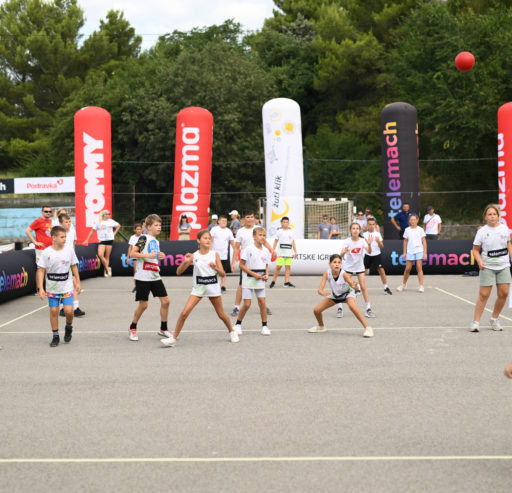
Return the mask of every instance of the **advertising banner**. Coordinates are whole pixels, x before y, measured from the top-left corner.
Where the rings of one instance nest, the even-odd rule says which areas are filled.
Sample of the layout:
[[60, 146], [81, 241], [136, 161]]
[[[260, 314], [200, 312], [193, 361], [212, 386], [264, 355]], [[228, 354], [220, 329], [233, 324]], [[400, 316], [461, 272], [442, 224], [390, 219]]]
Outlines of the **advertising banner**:
[[14, 193], [14, 179], [10, 179], [0, 178], [0, 194], [10, 194]]
[[[112, 182], [111, 159], [111, 117], [107, 111], [98, 107], [86, 107], [75, 113], [74, 120], [75, 150], [75, 205], [77, 244], [85, 241], [87, 234], [98, 219], [99, 212], [106, 209], [112, 212]], [[95, 232], [89, 241], [93, 242], [98, 240]]]
[[392, 225], [391, 220], [402, 208], [403, 203], [409, 203], [411, 212], [419, 213], [419, 168], [417, 109], [408, 103], [398, 102], [387, 105], [382, 111], [381, 116], [382, 150], [382, 172], [384, 229], [388, 239], [400, 239], [400, 232]]
[[79, 261], [78, 266], [80, 277], [80, 279], [85, 279], [100, 276], [98, 275], [103, 275], [103, 269], [101, 269], [101, 263], [97, 255], [97, 244], [90, 244], [87, 246], [79, 245], [77, 244], [75, 249], [78, 260]]
[[304, 187], [302, 141], [300, 107], [295, 101], [285, 98], [276, 98], [265, 103], [262, 110], [265, 160], [265, 169], [267, 210], [266, 225], [268, 237], [274, 236], [280, 225], [281, 218], [287, 216], [290, 220], [290, 226], [295, 232], [296, 238], [304, 238]]
[[174, 180], [174, 188], [170, 240], [175, 240], [179, 239], [178, 228], [180, 217], [187, 216], [187, 222], [191, 224], [190, 240], [196, 239], [198, 231], [207, 228], [209, 221], [209, 214], [211, 183], [213, 132], [213, 115], [205, 109], [198, 107], [190, 107], [182, 110], [178, 113], [176, 127], [175, 165]]
[[19, 194], [53, 193], [75, 193], [75, 177], [36, 177], [34, 178], [14, 178], [14, 193]]
[[0, 303], [21, 296], [34, 293], [36, 284], [35, 281], [36, 268], [35, 259], [35, 250], [22, 250], [18, 251], [8, 252], [0, 254]]
[[511, 185], [512, 181], [512, 101], [500, 107], [498, 111], [498, 176], [499, 198], [499, 204], [501, 212], [501, 221], [512, 227], [512, 222], [510, 218], [512, 214], [512, 189]]

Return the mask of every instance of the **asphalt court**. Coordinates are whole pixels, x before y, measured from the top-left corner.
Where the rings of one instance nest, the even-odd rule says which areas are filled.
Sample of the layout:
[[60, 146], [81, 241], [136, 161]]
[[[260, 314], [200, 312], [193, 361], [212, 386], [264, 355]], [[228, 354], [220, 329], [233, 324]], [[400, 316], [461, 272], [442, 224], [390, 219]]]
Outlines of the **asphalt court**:
[[[501, 334], [487, 329], [489, 313], [484, 314], [481, 333], [469, 333], [479, 279], [459, 276], [425, 276], [425, 294], [417, 293], [417, 279], [413, 276], [405, 293], [396, 293], [401, 277], [389, 277], [393, 297], [384, 294], [377, 276], [368, 277], [372, 307], [378, 318], [370, 321], [375, 333], [374, 339], [362, 339], [362, 328], [347, 309], [343, 319], [337, 319], [335, 307], [325, 313], [326, 333], [309, 334], [305, 331], [316, 323], [311, 310], [320, 299], [316, 293], [320, 277], [292, 277], [297, 289], [282, 288], [282, 276], [266, 298], [274, 314], [269, 317], [270, 337], [261, 336], [259, 316], [255, 301], [244, 322], [240, 344], [229, 344], [227, 332], [207, 300], [203, 300], [189, 317], [175, 349], [162, 347], [156, 332], [159, 326], [158, 300], [152, 300], [139, 325], [139, 342], [128, 341], [128, 328], [135, 305], [131, 278], [93, 279], [84, 281], [80, 304], [87, 316], [75, 320], [73, 342], [50, 349], [48, 310], [35, 295], [1, 304], [0, 339], [0, 394], [0, 491], [162, 491], [383, 491], [510, 491], [512, 487], [512, 464], [510, 415], [512, 383], [503, 376], [503, 366], [512, 359], [512, 309], [503, 310]], [[191, 277], [163, 278], [171, 299], [169, 322], [171, 329], [190, 292]], [[230, 313], [238, 277], [228, 277], [228, 292], [223, 296], [225, 311]], [[361, 296], [357, 305], [365, 307]]]

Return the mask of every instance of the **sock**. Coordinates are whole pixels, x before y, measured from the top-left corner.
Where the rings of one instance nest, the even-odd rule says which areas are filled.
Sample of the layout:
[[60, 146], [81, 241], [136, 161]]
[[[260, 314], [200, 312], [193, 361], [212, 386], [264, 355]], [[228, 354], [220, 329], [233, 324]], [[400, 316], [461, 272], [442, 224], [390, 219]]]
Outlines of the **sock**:
[[68, 328], [72, 328], [72, 324], [71, 323], [67, 323], [66, 321], [66, 330]]
[[160, 329], [161, 331], [165, 331], [168, 330], [167, 325], [167, 321], [161, 321], [161, 325]]
[[387, 283], [386, 285], [385, 283], [383, 286], [384, 289], [387, 289], [388, 287]]
[[240, 309], [239, 305], [234, 305], [234, 309], [235, 308], [239, 310]]
[[267, 321], [262, 321], [262, 327], [268, 326], [267, 325]]
[[366, 308], [367, 310], [371, 308], [370, 302], [366, 302]]
[[79, 301], [77, 300], [73, 302], [73, 309], [76, 310], [79, 306]]
[[343, 309], [342, 303], [338, 303], [338, 309], [341, 310]]
[[479, 325], [479, 322], [475, 321], [472, 322], [476, 324]]
[[242, 321], [238, 319], [237, 318], [236, 325], [242, 326], [240, 325], [242, 325]]
[[499, 318], [490, 317], [490, 320], [495, 321]]
[[130, 326], [130, 330], [136, 330], [137, 328], [137, 323], [132, 322]]
[[53, 336], [56, 337], [54, 336], [59, 336], [59, 332], [57, 329], [56, 331], [52, 331]]

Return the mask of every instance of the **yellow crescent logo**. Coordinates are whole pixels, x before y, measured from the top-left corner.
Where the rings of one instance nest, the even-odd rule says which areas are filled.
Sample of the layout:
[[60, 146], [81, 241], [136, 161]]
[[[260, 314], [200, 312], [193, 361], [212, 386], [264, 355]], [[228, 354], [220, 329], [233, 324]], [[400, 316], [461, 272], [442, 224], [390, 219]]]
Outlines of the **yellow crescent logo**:
[[286, 210], [281, 214], [275, 213], [273, 209], [272, 208], [271, 218], [271, 222], [278, 220], [287, 215], [290, 208], [288, 203], [284, 200], [283, 201], [286, 206]]

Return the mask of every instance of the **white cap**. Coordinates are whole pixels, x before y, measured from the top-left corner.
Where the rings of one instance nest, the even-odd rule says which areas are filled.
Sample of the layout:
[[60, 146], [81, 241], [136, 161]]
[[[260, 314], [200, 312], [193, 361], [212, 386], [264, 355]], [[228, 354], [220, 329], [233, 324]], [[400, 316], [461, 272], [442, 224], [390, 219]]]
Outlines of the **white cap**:
[[230, 216], [235, 214], [238, 215], [238, 211], [236, 210], [232, 210], [229, 214]]
[[215, 214], [214, 213], [211, 217], [212, 221], [214, 219], [218, 219], [218, 216]]

